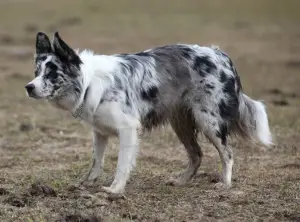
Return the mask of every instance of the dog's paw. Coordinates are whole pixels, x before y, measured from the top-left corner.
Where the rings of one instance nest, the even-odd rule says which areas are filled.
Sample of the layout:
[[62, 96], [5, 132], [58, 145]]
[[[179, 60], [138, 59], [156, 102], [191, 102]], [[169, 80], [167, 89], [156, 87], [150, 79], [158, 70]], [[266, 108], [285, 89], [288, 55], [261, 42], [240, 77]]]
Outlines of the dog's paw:
[[214, 184], [213, 188], [217, 190], [228, 190], [231, 186], [231, 185], [223, 183], [224, 182], [219, 182], [215, 184]]
[[170, 178], [165, 181], [165, 184], [171, 186], [182, 186], [186, 185], [189, 181], [185, 176], [184, 172], [182, 171], [177, 172], [173, 173], [173, 174]]
[[122, 194], [124, 193], [124, 189], [118, 188], [114, 186], [106, 187], [107, 186], [102, 186], [102, 190], [107, 193], [110, 194]]
[[79, 184], [84, 187], [88, 187], [92, 186], [96, 183], [97, 179], [98, 178], [91, 178], [91, 179], [87, 177], [85, 177], [81, 179], [78, 184]]
[[169, 186], [185, 186], [188, 182], [189, 181], [183, 180], [183, 179], [179, 177], [180, 178], [173, 177], [169, 178], [168, 180], [166, 180], [165, 184]]
[[73, 191], [71, 192], [77, 191], [81, 191], [85, 190], [85, 187], [80, 184], [82, 183], [73, 183], [75, 184], [70, 184], [67, 188], [68, 191]]
[[83, 177], [79, 180], [79, 184], [85, 187], [89, 187], [94, 185], [97, 181], [100, 176], [99, 173], [94, 173], [93, 171], [91, 172], [90, 172]]
[[81, 181], [80, 185], [81, 183], [81, 186], [86, 187], [92, 187], [95, 183], [97, 181], [91, 180], [83, 180], [85, 181]]
[[103, 186], [107, 187], [111, 186], [114, 180], [114, 176], [112, 176], [108, 177], [103, 183]]

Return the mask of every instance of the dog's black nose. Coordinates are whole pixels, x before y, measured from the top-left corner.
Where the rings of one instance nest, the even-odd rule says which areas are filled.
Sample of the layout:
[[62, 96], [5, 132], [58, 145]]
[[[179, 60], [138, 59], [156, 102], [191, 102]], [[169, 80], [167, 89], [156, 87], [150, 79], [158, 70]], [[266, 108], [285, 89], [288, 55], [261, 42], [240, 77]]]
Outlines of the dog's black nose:
[[29, 85], [28, 83], [25, 87], [29, 95], [30, 94], [31, 94], [35, 88], [35, 85], [31, 83]]

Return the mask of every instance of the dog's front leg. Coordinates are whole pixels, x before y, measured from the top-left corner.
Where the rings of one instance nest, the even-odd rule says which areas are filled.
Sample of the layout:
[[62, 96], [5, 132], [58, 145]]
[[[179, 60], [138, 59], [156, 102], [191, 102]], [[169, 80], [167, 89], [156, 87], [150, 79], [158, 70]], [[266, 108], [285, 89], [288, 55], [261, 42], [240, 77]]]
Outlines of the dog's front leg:
[[108, 143], [108, 136], [104, 136], [94, 131], [93, 134], [93, 158], [91, 167], [89, 171], [82, 180], [81, 182], [85, 185], [91, 184], [95, 183], [98, 178], [99, 178], [104, 162], [104, 153]]
[[117, 169], [115, 175], [114, 180], [110, 187], [103, 187], [104, 190], [110, 193], [123, 193], [125, 190], [125, 186], [128, 179], [131, 171], [135, 165], [136, 163], [136, 157], [138, 149], [138, 131], [137, 127], [132, 126], [127, 128], [122, 129], [119, 131], [120, 147], [118, 158]]

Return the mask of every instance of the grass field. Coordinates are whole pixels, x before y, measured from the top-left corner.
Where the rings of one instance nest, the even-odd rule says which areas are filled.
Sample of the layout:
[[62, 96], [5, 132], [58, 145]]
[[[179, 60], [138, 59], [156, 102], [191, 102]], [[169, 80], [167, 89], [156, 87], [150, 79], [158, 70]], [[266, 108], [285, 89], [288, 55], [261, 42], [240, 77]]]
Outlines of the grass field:
[[[299, 0], [227, 0], [202, 1], [198, 0], [131, 1], [77, 1], [1, 0], [0, 5], [0, 193], [0, 221], [102, 221], [140, 221], [300, 221], [300, 25]], [[98, 191], [102, 184], [113, 175], [117, 161], [118, 142], [115, 138], [110, 141], [106, 162], [102, 178], [97, 185], [86, 190], [77, 190], [71, 188], [87, 170], [91, 157], [91, 133], [88, 127], [73, 119], [70, 114], [54, 109], [46, 102], [34, 101], [26, 97], [24, 85], [34, 77], [33, 57], [36, 31], [44, 31], [51, 35], [58, 29], [61, 35], [73, 48], [91, 48], [102, 54], [118, 53], [139, 51], [159, 45], [174, 43], [190, 43], [204, 45], [217, 44], [232, 57], [240, 75], [245, 94], [257, 99], [264, 100], [270, 117], [270, 124], [277, 144], [269, 150], [237, 140], [230, 141], [234, 148], [235, 160], [233, 176], [233, 187], [228, 191], [213, 190], [216, 172], [220, 169], [220, 161], [216, 150], [200, 135], [199, 140], [204, 152], [203, 163], [196, 178], [186, 187], [170, 187], [163, 183], [171, 173], [184, 168], [187, 159], [184, 149], [172, 131], [167, 127], [143, 136], [137, 166], [127, 186], [125, 197], [116, 199]]]

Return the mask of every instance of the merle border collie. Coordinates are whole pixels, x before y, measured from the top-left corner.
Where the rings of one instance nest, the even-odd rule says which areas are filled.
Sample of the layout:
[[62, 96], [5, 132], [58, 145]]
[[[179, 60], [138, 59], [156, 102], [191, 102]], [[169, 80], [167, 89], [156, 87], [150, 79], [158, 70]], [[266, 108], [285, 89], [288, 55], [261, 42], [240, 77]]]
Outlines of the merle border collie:
[[233, 161], [233, 152], [227, 141], [230, 135], [239, 135], [251, 141], [257, 141], [264, 145], [272, 145], [272, 140], [266, 111], [262, 102], [253, 100], [243, 93], [241, 82], [236, 69], [228, 55], [217, 47], [203, 47], [198, 45], [178, 44], [162, 46], [131, 54], [98, 55], [89, 50], [80, 51], [74, 50], [66, 44], [56, 31], [51, 42], [46, 34], [39, 32], [36, 37], [35, 72], [35, 78], [25, 86], [28, 96], [35, 99], [46, 99], [56, 107], [70, 112], [73, 116], [82, 120], [93, 128], [93, 160], [89, 171], [82, 181], [89, 182], [94, 182], [100, 175], [104, 160], [104, 153], [110, 136], [118, 136], [120, 143], [117, 166], [113, 182], [110, 186], [102, 188], [107, 192], [114, 193], [123, 193], [131, 171], [135, 165], [139, 144], [139, 134], [145, 130], [149, 130], [167, 123], [171, 125], [179, 139], [183, 143], [188, 155], [188, 164], [184, 171], [176, 174], [167, 180], [167, 184], [182, 186], [189, 182], [196, 173], [201, 163], [203, 154], [197, 140], [198, 132], [202, 132], [218, 151], [222, 164], [221, 181], [214, 186], [220, 188], [229, 188], [231, 184]]

